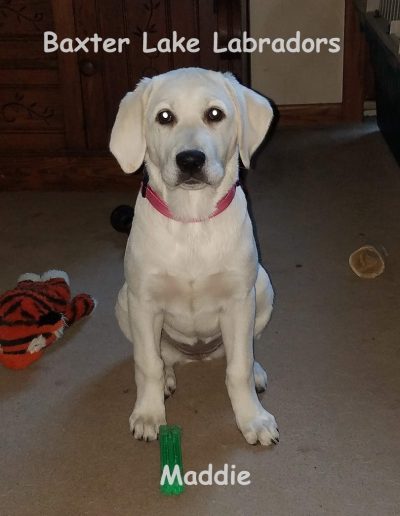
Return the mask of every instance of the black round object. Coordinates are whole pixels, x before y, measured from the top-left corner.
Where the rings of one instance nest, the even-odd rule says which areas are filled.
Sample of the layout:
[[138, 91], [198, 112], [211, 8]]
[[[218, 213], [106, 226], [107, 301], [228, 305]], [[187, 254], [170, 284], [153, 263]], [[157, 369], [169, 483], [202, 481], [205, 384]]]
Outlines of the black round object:
[[134, 214], [134, 210], [132, 206], [126, 205], [120, 205], [113, 210], [110, 217], [110, 221], [113, 228], [117, 231], [123, 233], [129, 234]]

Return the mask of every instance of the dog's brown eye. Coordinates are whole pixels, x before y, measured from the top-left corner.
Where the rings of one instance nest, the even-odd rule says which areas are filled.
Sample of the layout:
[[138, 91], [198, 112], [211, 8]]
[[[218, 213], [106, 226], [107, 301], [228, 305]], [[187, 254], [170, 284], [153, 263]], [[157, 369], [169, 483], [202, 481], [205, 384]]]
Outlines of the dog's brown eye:
[[167, 110], [163, 110], [158, 113], [156, 118], [159, 123], [164, 125], [173, 123], [175, 121], [175, 117], [171, 111]]
[[223, 111], [220, 109], [215, 107], [211, 107], [206, 113], [206, 117], [208, 121], [215, 122], [221, 121], [224, 117], [225, 116]]

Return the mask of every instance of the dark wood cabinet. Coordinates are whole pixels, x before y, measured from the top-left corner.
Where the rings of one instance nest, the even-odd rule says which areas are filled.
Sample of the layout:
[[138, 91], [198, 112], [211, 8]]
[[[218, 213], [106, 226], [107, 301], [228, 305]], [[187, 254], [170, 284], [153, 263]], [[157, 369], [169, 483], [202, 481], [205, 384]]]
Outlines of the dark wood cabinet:
[[[109, 134], [121, 99], [144, 76], [150, 76], [183, 66], [197, 66], [219, 70], [229, 70], [236, 74], [244, 83], [248, 83], [248, 63], [245, 54], [215, 54], [212, 49], [213, 33], [218, 32], [220, 43], [239, 36], [247, 27], [247, 6], [244, 0], [0, 0], [0, 188], [81, 188], [93, 186], [111, 188], [118, 184], [125, 184], [129, 179], [118, 173], [118, 168], [108, 153]], [[88, 45], [89, 51], [43, 53], [43, 35], [44, 31], [56, 31], [59, 41], [64, 38], [85, 38], [97, 33], [103, 38], [130, 38], [130, 44], [124, 46], [121, 53], [94, 52], [93, 45]], [[200, 40], [200, 52], [196, 53], [142, 53], [143, 32], [148, 33], [148, 45], [153, 47], [160, 38], [172, 36], [172, 30], [181, 36], [196, 37]]]

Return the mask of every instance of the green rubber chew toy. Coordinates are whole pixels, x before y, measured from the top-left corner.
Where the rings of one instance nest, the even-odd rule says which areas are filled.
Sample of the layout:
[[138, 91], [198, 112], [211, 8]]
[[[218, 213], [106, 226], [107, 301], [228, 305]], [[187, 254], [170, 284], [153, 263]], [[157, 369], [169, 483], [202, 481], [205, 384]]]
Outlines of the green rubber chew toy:
[[174, 425], [161, 425], [159, 431], [160, 455], [160, 461], [161, 477], [160, 486], [161, 492], [167, 495], [178, 495], [184, 491], [183, 478], [183, 470], [181, 444], [181, 427]]

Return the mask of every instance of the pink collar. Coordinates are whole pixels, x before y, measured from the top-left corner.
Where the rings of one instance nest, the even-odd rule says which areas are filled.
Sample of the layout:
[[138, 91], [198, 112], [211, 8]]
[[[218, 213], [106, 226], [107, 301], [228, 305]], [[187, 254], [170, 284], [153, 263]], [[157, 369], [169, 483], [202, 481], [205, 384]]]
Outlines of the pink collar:
[[[208, 219], [196, 219], [185, 221], [175, 218], [171, 212], [167, 204], [149, 185], [142, 181], [142, 189], [141, 187], [142, 196], [146, 198], [157, 211], [166, 217], [181, 222], [186, 222], [190, 223], [195, 222], [201, 222]], [[238, 180], [229, 190], [224, 197], [219, 200], [214, 211], [208, 218], [209, 219], [213, 218], [223, 212], [231, 203], [235, 196], [236, 188], [240, 184]]]

